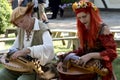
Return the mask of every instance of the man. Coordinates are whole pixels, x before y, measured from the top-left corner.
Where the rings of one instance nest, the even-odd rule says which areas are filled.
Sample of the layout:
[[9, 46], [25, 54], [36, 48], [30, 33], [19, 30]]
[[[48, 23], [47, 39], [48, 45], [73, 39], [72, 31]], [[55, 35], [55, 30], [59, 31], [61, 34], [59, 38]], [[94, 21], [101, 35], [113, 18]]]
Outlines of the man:
[[[13, 10], [10, 21], [18, 28], [19, 28], [18, 31], [18, 35], [15, 41], [10, 49], [10, 50], [19, 49], [15, 51], [10, 57], [10, 59], [16, 61], [19, 57], [24, 56], [24, 57], [28, 55], [33, 58], [35, 58], [39, 60], [40, 61], [40, 65], [44, 66], [48, 63], [51, 62], [51, 61], [54, 57], [54, 52], [53, 47], [52, 38], [48, 30], [48, 29], [47, 25], [40, 21], [36, 18], [34, 18], [31, 16], [34, 5], [31, 3], [30, 3], [25, 7], [18, 7]], [[36, 72], [31, 73], [27, 72], [25, 73], [9, 70], [11, 69], [5, 68], [1, 70], [0, 71], [0, 79], [5, 80], [36, 80], [37, 76], [36, 78]]]

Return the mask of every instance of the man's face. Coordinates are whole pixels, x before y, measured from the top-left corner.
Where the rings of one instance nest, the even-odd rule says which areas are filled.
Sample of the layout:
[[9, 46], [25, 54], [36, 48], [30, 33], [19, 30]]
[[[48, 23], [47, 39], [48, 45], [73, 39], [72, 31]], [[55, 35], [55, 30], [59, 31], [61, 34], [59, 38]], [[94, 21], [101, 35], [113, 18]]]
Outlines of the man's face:
[[27, 30], [29, 28], [30, 24], [29, 20], [30, 22], [30, 20], [28, 16], [26, 15], [24, 16], [22, 16], [15, 21], [14, 20], [14, 24], [19, 28], [23, 28], [21, 29]]

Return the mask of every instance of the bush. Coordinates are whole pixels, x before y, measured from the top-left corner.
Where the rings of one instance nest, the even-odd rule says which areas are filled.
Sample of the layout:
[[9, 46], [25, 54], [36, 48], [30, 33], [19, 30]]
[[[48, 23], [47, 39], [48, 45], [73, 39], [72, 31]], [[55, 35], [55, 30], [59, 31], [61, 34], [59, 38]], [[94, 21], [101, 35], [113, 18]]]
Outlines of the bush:
[[8, 0], [0, 0], [0, 34], [4, 33], [6, 28], [8, 28], [10, 26], [9, 19], [10, 19], [10, 15], [12, 11], [11, 7], [7, 1]]
[[73, 3], [78, 0], [61, 0], [62, 3]]

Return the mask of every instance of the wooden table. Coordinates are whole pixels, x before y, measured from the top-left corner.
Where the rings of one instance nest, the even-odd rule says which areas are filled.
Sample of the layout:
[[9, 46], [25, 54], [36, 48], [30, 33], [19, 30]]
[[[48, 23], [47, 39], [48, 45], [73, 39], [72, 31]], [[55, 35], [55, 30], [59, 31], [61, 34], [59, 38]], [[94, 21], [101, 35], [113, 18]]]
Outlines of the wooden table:
[[76, 35], [77, 31], [76, 30], [68, 29], [64, 30], [66, 29], [51, 29], [53, 41], [57, 41], [61, 40], [64, 46], [65, 45], [66, 45], [64, 40], [68, 40], [67, 47], [68, 48], [70, 48], [72, 44], [73, 48], [73, 49], [77, 49], [79, 47], [79, 43], [78, 45], [79, 41]]

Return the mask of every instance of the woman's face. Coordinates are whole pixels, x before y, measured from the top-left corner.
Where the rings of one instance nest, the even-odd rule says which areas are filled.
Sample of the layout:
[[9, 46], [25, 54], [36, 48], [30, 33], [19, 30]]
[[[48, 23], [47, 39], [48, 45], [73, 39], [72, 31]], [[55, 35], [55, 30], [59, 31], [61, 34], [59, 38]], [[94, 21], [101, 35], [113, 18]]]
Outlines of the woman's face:
[[16, 20], [14, 23], [18, 28], [21, 28], [25, 30], [28, 30], [30, 26], [30, 20], [32, 19], [28, 19], [30, 18], [26, 15], [24, 16], [23, 16]]
[[77, 17], [80, 21], [82, 23], [87, 27], [89, 26], [90, 22], [90, 14], [89, 13], [81, 12], [77, 14]]

